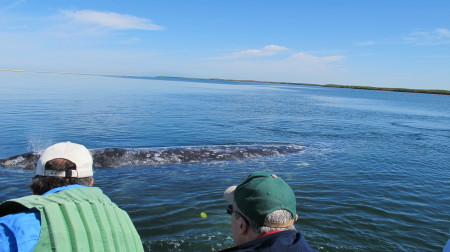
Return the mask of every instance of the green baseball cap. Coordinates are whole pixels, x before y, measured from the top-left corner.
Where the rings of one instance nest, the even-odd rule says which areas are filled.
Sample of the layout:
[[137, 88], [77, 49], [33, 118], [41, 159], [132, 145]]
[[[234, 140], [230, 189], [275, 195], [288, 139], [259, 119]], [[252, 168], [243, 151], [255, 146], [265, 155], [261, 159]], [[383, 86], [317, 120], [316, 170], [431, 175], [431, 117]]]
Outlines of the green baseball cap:
[[271, 226], [270, 223], [264, 223], [266, 216], [271, 213], [277, 210], [287, 210], [296, 218], [296, 198], [294, 193], [290, 186], [286, 182], [276, 175], [268, 172], [257, 171], [250, 174], [244, 182], [237, 186], [232, 186], [227, 189], [224, 194], [225, 199], [231, 202], [235, 202], [240, 211], [246, 216], [261, 226]]

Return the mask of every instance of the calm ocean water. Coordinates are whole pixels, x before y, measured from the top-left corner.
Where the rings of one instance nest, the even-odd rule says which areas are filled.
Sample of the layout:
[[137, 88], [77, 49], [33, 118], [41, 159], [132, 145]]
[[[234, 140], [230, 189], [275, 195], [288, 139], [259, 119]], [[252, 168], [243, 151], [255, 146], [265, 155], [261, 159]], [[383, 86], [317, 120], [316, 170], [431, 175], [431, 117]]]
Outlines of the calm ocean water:
[[[297, 226], [312, 246], [321, 251], [440, 251], [449, 238], [450, 218], [450, 96], [268, 84], [254, 84], [219, 81], [178, 81], [158, 79], [137, 79], [95, 76], [0, 72], [0, 158], [42, 149], [53, 143], [70, 140], [94, 148], [116, 147], [125, 148], [216, 145], [235, 143], [294, 143], [307, 146], [306, 150], [300, 153], [276, 157], [186, 164], [100, 169], [95, 171], [96, 184], [120, 206], [129, 212], [137, 227], [147, 251], [212, 251], [232, 245], [230, 217], [225, 214], [226, 203], [222, 198], [223, 191], [230, 185], [239, 183], [253, 170], [272, 171], [285, 179], [294, 189], [297, 196], [300, 219]], [[0, 168], [0, 201], [29, 194], [28, 185], [33, 172], [9, 168]], [[205, 212], [209, 217], [201, 219], [200, 212]]]

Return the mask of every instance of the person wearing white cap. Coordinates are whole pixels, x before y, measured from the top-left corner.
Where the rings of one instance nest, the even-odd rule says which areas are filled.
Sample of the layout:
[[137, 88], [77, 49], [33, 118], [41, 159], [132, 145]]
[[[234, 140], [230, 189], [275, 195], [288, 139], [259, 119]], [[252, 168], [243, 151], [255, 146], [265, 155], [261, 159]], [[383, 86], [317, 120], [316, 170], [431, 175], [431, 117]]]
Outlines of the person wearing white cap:
[[264, 252], [293, 251], [314, 252], [300, 232], [296, 231], [294, 224], [298, 217], [296, 213], [296, 198], [293, 191], [289, 185], [277, 175], [261, 171], [257, 171], [250, 174], [244, 182], [237, 186], [230, 186], [224, 193], [224, 197], [230, 204], [227, 208], [227, 213], [232, 215], [232, 233], [235, 246], [220, 251], [220, 252], [237, 251], [242, 251], [249, 252], [253, 251]]
[[82, 145], [69, 142], [63, 142], [48, 147], [42, 154], [37, 164], [36, 174], [32, 179], [31, 187], [33, 195], [6, 201], [0, 204], [0, 251], [138, 251], [143, 251], [142, 243], [136, 229], [127, 213], [115, 204], [98, 188], [93, 186], [93, 159], [88, 149]]

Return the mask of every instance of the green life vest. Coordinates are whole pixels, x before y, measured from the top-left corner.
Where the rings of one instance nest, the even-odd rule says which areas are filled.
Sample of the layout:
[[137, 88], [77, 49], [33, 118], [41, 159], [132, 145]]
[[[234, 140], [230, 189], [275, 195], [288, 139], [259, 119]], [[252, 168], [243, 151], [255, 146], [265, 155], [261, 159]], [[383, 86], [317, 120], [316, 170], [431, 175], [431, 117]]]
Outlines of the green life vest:
[[85, 251], [89, 252], [102, 251], [143, 251], [141, 240], [128, 214], [111, 201], [99, 188], [93, 187], [79, 188], [68, 189], [43, 196], [32, 195], [4, 202], [0, 206], [0, 216], [25, 211], [32, 208], [36, 208], [40, 211], [41, 219], [41, 231], [40, 236], [34, 251]]

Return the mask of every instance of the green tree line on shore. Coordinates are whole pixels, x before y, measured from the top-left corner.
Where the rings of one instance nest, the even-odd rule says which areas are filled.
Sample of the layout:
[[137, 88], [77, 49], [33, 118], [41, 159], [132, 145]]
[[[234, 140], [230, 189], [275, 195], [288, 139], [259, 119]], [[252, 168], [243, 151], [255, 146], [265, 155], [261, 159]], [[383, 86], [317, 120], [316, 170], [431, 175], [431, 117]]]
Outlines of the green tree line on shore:
[[323, 86], [329, 87], [340, 88], [360, 89], [369, 90], [392, 91], [397, 92], [405, 92], [418, 93], [435, 94], [446, 95], [450, 95], [450, 91], [449, 90], [429, 89], [417, 89], [397, 88], [388, 88], [382, 87], [362, 86], [341, 85], [335, 84], [327, 84]]

